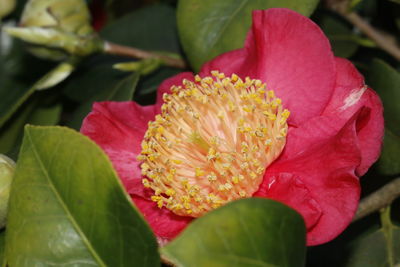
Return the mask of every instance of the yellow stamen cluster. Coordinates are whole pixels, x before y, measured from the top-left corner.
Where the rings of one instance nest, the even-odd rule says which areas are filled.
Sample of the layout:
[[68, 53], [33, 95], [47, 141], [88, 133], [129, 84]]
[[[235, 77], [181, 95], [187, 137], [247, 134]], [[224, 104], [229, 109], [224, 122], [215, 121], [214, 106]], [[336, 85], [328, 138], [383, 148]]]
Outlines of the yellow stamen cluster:
[[156, 116], [155, 121], [150, 122], [142, 144], [142, 151], [138, 158], [142, 163], [143, 185], [153, 190], [154, 194], [151, 198], [160, 208], [165, 207], [179, 215], [197, 217], [230, 201], [251, 196], [257, 191], [262, 181], [265, 170], [280, 154], [286, 142], [288, 110], [282, 108], [281, 100], [259, 80], [247, 78], [243, 80], [234, 74], [230, 78], [214, 70], [211, 77], [202, 78], [197, 75], [194, 82], [183, 80], [183, 86], [175, 86], [171, 88], [172, 94], [163, 94], [164, 102], [161, 114]]

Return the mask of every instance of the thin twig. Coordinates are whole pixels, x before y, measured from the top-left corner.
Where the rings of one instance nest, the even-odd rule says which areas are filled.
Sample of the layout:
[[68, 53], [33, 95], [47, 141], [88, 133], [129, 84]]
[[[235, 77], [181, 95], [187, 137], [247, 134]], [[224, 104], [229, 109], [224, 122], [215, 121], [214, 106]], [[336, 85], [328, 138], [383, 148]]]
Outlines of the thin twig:
[[341, 15], [352, 24], [368, 37], [376, 43], [376, 45], [385, 51], [390, 54], [395, 58], [400, 61], [400, 49], [396, 42], [396, 38], [387, 33], [383, 33], [375, 28], [364, 19], [354, 12], [349, 12], [350, 0], [325, 0], [327, 6]]
[[391, 204], [396, 198], [400, 196], [400, 177], [399, 177], [384, 186], [370, 195], [362, 199], [360, 203], [357, 211], [355, 216], [352, 221], [358, 220], [374, 212]]
[[124, 46], [116, 44], [106, 41], [104, 45], [104, 52], [108, 54], [131, 57], [139, 59], [154, 58], [161, 59], [165, 65], [177, 68], [179, 68], [183, 69], [187, 67], [186, 62], [181, 59], [179, 59], [147, 51], [141, 50], [136, 48]]
[[349, 13], [342, 13], [342, 16], [358, 28], [362, 32], [372, 40], [376, 43], [376, 45], [387, 52], [400, 61], [400, 49], [396, 43], [395, 38], [391, 36], [386, 33], [384, 34], [380, 32], [373, 27], [361, 17], [357, 14], [353, 12]]

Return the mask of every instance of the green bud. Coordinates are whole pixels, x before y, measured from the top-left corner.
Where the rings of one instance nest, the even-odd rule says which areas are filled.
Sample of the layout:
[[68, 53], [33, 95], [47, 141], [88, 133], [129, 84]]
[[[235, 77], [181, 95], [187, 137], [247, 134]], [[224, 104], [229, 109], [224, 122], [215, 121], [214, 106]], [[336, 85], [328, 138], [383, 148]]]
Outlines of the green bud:
[[161, 66], [162, 64], [162, 60], [157, 58], [147, 58], [149, 59], [144, 59], [139, 61], [129, 62], [127, 62], [115, 64], [113, 66], [114, 69], [117, 69], [122, 71], [133, 72], [133, 71], [138, 72], [143, 75], [146, 75], [151, 73]]
[[94, 31], [90, 23], [90, 13], [84, 0], [29, 0], [25, 6], [21, 19], [19, 27], [9, 27], [4, 29], [9, 34], [33, 45], [30, 51], [34, 54], [39, 57], [55, 60], [61, 60], [66, 58], [71, 55], [78, 56], [85, 56], [102, 50], [103, 43], [99, 37]]
[[0, 154], [0, 228], [4, 227], [6, 223], [6, 219], [8, 207], [8, 201], [10, 193], [10, 190], [14, 172], [15, 167], [15, 163], [11, 159], [4, 155]]
[[0, 19], [6, 16], [12, 12], [14, 10], [16, 2], [15, 0], [0, 0]]
[[86, 36], [94, 32], [90, 24], [90, 14], [85, 1], [83, 0], [29, 0], [25, 6], [20, 23], [22, 27], [32, 27], [55, 28], [66, 33], [71, 33], [80, 36]]

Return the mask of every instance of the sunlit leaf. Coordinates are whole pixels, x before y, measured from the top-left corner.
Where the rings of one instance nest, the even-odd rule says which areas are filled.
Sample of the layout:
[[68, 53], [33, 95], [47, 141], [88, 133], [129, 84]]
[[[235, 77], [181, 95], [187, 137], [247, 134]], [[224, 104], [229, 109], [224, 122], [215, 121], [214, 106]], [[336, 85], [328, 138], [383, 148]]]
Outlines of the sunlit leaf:
[[179, 266], [189, 267], [196, 266], [303, 266], [305, 258], [305, 227], [302, 217], [293, 210], [284, 205], [272, 200], [257, 198], [251, 198], [233, 202], [197, 219], [187, 227], [182, 234], [166, 246], [161, 249], [161, 253], [169, 260]]
[[17, 166], [11, 193], [6, 234], [6, 255], [9, 266], [77, 265], [82, 266], [132, 266], [133, 262], [136, 266], [157, 266], [159, 262], [156, 240], [141, 216], [133, 206], [129, 196], [125, 192], [108, 158], [98, 146], [86, 137], [70, 129], [61, 127], [41, 127], [27, 126]]

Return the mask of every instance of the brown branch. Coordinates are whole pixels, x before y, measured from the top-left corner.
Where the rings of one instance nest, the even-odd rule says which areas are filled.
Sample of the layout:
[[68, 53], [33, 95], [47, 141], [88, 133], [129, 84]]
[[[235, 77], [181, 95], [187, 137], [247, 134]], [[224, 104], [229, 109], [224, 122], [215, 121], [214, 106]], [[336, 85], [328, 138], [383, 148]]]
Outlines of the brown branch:
[[396, 198], [400, 196], [400, 177], [399, 177], [384, 186], [370, 195], [362, 199], [359, 205], [358, 209], [354, 218], [353, 217], [353, 222], [366, 216], [374, 212], [391, 204]]
[[376, 43], [376, 45], [391, 55], [395, 58], [400, 61], [400, 49], [396, 42], [396, 38], [387, 33], [383, 33], [375, 28], [366, 21], [355, 12], [348, 12], [349, 4], [349, 0], [326, 0], [327, 6], [341, 15], [352, 24], [368, 37]]
[[165, 265], [173, 267], [177, 266], [163, 255], [161, 253], [161, 262]]
[[385, 33], [385, 34], [380, 32], [373, 27], [361, 17], [357, 14], [353, 12], [347, 13], [342, 14], [346, 19], [358, 28], [367, 36], [377, 44], [377, 46], [384, 50], [400, 61], [400, 49], [396, 43], [395, 38]]
[[187, 67], [186, 62], [181, 59], [179, 59], [147, 51], [131, 47], [124, 46], [105, 41], [104, 48], [104, 52], [108, 54], [131, 57], [139, 59], [156, 58], [162, 60], [165, 65], [177, 68], [183, 69]]

